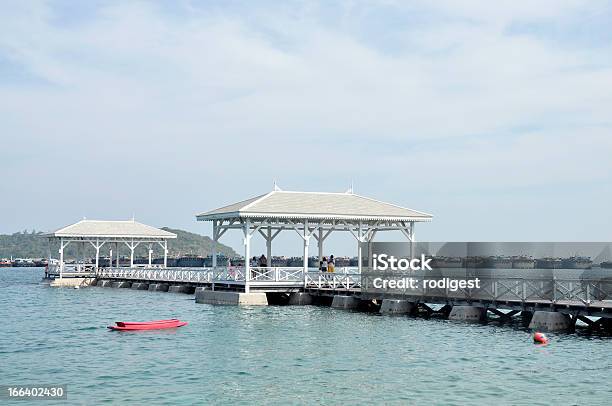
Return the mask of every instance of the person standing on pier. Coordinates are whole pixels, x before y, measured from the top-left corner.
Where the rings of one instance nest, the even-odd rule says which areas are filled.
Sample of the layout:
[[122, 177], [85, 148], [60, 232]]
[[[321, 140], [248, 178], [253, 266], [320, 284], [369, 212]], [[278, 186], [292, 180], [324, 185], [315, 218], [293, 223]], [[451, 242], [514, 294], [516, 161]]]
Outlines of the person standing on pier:
[[323, 257], [321, 267], [321, 272], [327, 272], [328, 270], [328, 265], [327, 258], [325, 257]]
[[267, 260], [266, 256], [262, 254], [260, 258], [259, 259], [259, 267], [263, 267], [263, 268], [267, 267]]
[[335, 266], [334, 257], [335, 256], [331, 255], [328, 262], [328, 272], [333, 273], [335, 270]]

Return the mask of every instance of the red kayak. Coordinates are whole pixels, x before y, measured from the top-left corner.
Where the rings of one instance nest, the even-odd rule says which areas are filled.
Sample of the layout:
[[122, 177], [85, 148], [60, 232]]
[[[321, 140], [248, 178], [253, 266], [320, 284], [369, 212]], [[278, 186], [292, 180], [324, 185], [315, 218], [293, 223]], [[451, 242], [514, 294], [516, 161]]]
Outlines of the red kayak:
[[175, 318], [173, 319], [159, 320], [144, 322], [123, 322], [119, 321], [115, 324], [122, 327], [136, 325], [148, 325], [153, 324], [172, 323], [176, 323], [180, 321], [180, 320]]
[[173, 319], [171, 320], [163, 320], [148, 322], [116, 322], [116, 326], [108, 326], [109, 329], [117, 331], [127, 331], [150, 330], [165, 329], [176, 328], [184, 326], [188, 324], [187, 322], [183, 322], [177, 319]]

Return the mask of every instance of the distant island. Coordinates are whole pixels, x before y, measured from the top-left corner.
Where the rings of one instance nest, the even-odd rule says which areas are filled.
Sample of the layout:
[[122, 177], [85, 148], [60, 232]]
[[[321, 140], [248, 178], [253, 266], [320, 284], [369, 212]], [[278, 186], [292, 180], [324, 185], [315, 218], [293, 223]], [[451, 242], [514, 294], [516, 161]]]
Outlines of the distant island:
[[[39, 231], [24, 231], [11, 234], [0, 234], [0, 258], [48, 258], [50, 248], [53, 256], [57, 258], [58, 247], [54, 246], [50, 247], [47, 239], [42, 236], [43, 232]], [[206, 257], [212, 253], [212, 241], [210, 237], [201, 235], [183, 230], [163, 227], [163, 230], [177, 234], [177, 238], [168, 241], [169, 256], [173, 257], [188, 256], [199, 256]], [[218, 253], [230, 258], [240, 257], [231, 247], [218, 243], [217, 248]], [[76, 256], [78, 247], [71, 243], [66, 249], [66, 256], [71, 257]], [[142, 245], [135, 250], [135, 255], [144, 257], [148, 256], [147, 247]], [[158, 246], [153, 248], [155, 256], [163, 256], [162, 249]], [[121, 254], [128, 255], [129, 250], [124, 246], [119, 248]], [[108, 249], [115, 247], [109, 246], [102, 249], [102, 255], [108, 255]], [[85, 252], [91, 257], [94, 252], [90, 245]]]

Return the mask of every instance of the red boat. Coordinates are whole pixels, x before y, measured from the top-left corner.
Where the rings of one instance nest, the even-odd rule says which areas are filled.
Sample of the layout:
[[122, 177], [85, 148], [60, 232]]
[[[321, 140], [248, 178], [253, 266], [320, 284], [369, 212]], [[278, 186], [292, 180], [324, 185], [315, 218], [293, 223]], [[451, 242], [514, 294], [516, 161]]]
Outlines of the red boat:
[[159, 320], [144, 322], [123, 322], [119, 321], [115, 324], [122, 327], [136, 325], [145, 325], [156, 324], [171, 323], [175, 323], [180, 322], [180, 320], [175, 318], [173, 319]]
[[170, 319], [168, 320], [161, 320], [146, 322], [116, 322], [116, 326], [108, 326], [109, 329], [117, 331], [127, 331], [150, 330], [165, 329], [176, 328], [184, 326], [188, 324], [187, 322], [183, 322], [178, 319]]

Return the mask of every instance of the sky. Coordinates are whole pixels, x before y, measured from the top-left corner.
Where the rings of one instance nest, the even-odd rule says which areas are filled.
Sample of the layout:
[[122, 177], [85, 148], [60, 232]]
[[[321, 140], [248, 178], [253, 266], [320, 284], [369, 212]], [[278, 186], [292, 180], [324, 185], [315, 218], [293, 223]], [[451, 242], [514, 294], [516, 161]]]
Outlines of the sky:
[[[416, 225], [417, 239], [436, 241], [612, 241], [612, 6], [612, 1], [599, 1], [273, 1], [4, 1], [0, 11], [0, 127], [2, 188], [0, 234], [28, 229], [51, 230], [83, 219], [134, 219], [151, 225], [175, 227], [210, 235], [211, 225], [195, 221], [195, 214], [271, 191], [275, 180], [283, 190], [343, 192], [353, 182], [356, 193], [434, 214], [432, 223]], [[338, 255], [355, 255], [357, 246], [351, 235], [339, 234], [328, 239], [329, 252]], [[275, 240], [275, 254], [298, 255], [302, 249], [298, 235], [287, 235]], [[222, 241], [241, 251], [240, 232], [225, 235]], [[264, 242], [255, 240], [253, 252], [263, 251]], [[392, 234], [381, 239], [400, 240]]]

